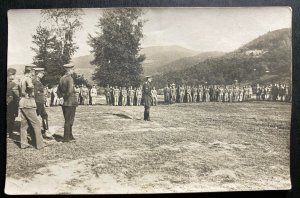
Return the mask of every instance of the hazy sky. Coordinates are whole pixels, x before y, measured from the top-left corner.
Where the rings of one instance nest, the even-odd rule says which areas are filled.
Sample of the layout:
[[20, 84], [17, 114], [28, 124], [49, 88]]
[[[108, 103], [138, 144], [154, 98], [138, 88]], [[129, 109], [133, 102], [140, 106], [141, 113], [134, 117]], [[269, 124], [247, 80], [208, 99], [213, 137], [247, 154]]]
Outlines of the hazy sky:
[[[242, 45], [263, 34], [273, 30], [284, 28], [291, 27], [291, 10], [286, 7], [261, 7], [259, 8], [156, 8], [146, 9], [146, 14], [142, 17], [148, 20], [144, 26], [144, 37], [142, 41], [142, 47], [165, 45], [178, 45], [183, 47], [201, 52], [208, 51], [223, 51], [228, 52], [236, 49]], [[33, 46], [32, 41], [32, 36], [35, 32], [36, 28], [42, 19], [40, 14], [40, 10], [34, 10], [10, 10], [8, 13], [8, 65], [15, 64], [23, 64], [32, 62], [32, 58], [35, 53], [29, 48]], [[83, 17], [83, 29], [76, 33], [76, 40], [79, 48], [74, 57], [89, 54], [91, 49], [87, 43], [88, 33], [94, 34], [97, 29], [95, 26], [101, 14], [101, 9], [83, 9], [85, 13]]]

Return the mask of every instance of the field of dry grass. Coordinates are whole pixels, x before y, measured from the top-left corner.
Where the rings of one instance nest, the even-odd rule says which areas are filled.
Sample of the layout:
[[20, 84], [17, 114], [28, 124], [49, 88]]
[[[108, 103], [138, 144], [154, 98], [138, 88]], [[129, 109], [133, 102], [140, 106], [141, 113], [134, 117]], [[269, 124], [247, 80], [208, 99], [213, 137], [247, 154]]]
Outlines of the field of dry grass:
[[[78, 106], [73, 131], [77, 142], [73, 143], [62, 143], [52, 140], [42, 151], [32, 148], [21, 150], [12, 140], [8, 140], [7, 151], [7, 176], [5, 192], [10, 194], [21, 193], [62, 194], [75, 193], [146, 193], [189, 192], [282, 189], [290, 188], [289, 172], [290, 118], [290, 104], [266, 102], [226, 103], [206, 103], [161, 105], [151, 108], [151, 122], [143, 121], [143, 107], [118, 107], [101, 105], [93, 106]], [[56, 130], [56, 140], [63, 134], [63, 119], [62, 112], [60, 107], [47, 108], [52, 130]]]

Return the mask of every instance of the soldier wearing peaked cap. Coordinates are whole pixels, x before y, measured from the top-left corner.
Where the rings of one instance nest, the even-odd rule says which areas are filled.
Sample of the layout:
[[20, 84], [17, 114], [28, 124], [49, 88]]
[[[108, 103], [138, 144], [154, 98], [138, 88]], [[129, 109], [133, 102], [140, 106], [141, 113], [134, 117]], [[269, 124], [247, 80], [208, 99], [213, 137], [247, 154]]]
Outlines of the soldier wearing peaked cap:
[[78, 106], [78, 102], [76, 98], [74, 84], [73, 78], [72, 77], [74, 64], [70, 63], [71, 64], [65, 64], [64, 67], [66, 70], [66, 72], [64, 76], [62, 76], [59, 83], [57, 92], [59, 97], [63, 97], [64, 103], [63, 101], [62, 109], [65, 121], [64, 126], [64, 137], [63, 142], [66, 142], [75, 141], [75, 138], [73, 137], [72, 130], [73, 123], [74, 123], [76, 108]]
[[13, 81], [15, 77], [16, 71], [16, 70], [12, 68], [8, 68], [7, 73], [7, 90], [6, 95], [7, 115], [7, 131], [9, 135], [10, 138], [12, 138], [12, 133], [13, 131], [15, 118], [18, 116], [18, 108], [19, 94], [19, 90], [17, 84]]
[[44, 76], [45, 73], [44, 68], [35, 68], [35, 75], [36, 75], [34, 83], [34, 93], [37, 109], [37, 115], [41, 116], [42, 118], [42, 123], [44, 131], [45, 136], [48, 138], [53, 139], [53, 138], [49, 131], [48, 120], [48, 115], [45, 109], [44, 103], [45, 105], [45, 98], [46, 100], [44, 93], [44, 86], [41, 81], [41, 80]]
[[150, 76], [146, 76], [146, 81], [143, 85], [142, 92], [142, 96], [144, 103], [144, 120], [146, 121], [150, 121], [150, 109], [152, 101], [152, 97], [151, 90], [152, 90], [151, 86], [152, 78]]
[[30, 64], [27, 65], [25, 65], [25, 70], [23, 78], [21, 79], [19, 87], [20, 87], [20, 98], [19, 105], [21, 121], [20, 136], [21, 148], [27, 148], [28, 146], [27, 133], [27, 129], [30, 125], [32, 129], [33, 128], [35, 138], [32, 138], [35, 140], [36, 148], [39, 149], [43, 148], [43, 140], [41, 132], [41, 127], [36, 112], [36, 104], [34, 96], [34, 88], [33, 79], [34, 73], [35, 73], [33, 68], [37, 66]]

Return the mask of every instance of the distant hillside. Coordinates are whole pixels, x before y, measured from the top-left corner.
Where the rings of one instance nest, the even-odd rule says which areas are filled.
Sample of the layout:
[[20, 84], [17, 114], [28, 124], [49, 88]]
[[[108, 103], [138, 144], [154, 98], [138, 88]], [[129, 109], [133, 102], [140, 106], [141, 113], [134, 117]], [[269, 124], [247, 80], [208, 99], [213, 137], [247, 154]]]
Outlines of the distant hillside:
[[171, 62], [185, 57], [189, 57], [194, 56], [198, 54], [198, 52], [178, 46], [154, 46], [152, 47], [148, 47], [141, 50], [141, 54], [145, 54], [146, 58], [144, 62], [143, 61], [144, 74], [147, 75], [152, 75], [158, 72], [162, 66], [163, 66]]
[[199, 63], [200, 62], [202, 62], [209, 58], [214, 58], [222, 56], [226, 53], [222, 52], [219, 52], [215, 51], [217, 52], [204, 52], [199, 54], [195, 56], [189, 57], [185, 57], [174, 61], [160, 67], [158, 71], [164, 73], [166, 73], [170, 71], [174, 71], [184, 69], [186, 69]]
[[234, 79], [239, 81], [237, 82], [246, 82], [250, 83], [257, 82], [261, 83], [278, 81], [288, 79], [291, 77], [291, 29], [280, 29], [265, 34], [242, 46], [233, 52], [229, 53], [217, 58], [210, 58], [193, 66], [188, 69], [177, 70], [154, 76], [154, 82], [156, 83], [156, 87], [161, 87], [168, 83], [174, 82], [178, 84], [184, 83], [195, 84], [207, 82], [210, 84], [232, 84]]

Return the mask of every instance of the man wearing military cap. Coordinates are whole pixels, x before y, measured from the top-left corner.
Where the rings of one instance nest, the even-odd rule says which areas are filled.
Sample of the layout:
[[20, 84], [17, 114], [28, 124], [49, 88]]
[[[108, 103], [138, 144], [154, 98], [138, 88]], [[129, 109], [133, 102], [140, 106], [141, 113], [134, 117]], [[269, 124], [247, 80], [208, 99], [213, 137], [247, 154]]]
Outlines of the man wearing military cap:
[[35, 140], [36, 148], [39, 149], [43, 148], [43, 140], [41, 132], [41, 127], [36, 112], [36, 104], [34, 96], [34, 87], [33, 80], [32, 80], [35, 72], [34, 72], [33, 68], [37, 66], [30, 64], [27, 65], [25, 65], [25, 70], [23, 78], [21, 79], [19, 87], [20, 87], [20, 98], [19, 105], [21, 116], [20, 140], [21, 144], [21, 148], [28, 148], [27, 131], [28, 126], [32, 126], [35, 138], [32, 138]]
[[36, 77], [34, 83], [34, 93], [37, 109], [37, 115], [41, 116], [42, 118], [42, 123], [44, 131], [44, 133], [46, 137], [51, 139], [53, 138], [49, 131], [48, 120], [48, 115], [45, 109], [44, 103], [45, 105], [44, 87], [42, 83], [41, 84], [41, 79], [43, 78], [45, 73], [44, 68], [35, 68], [35, 75]]
[[12, 133], [13, 131], [15, 118], [18, 116], [18, 106], [19, 96], [19, 92], [17, 84], [13, 81], [15, 77], [16, 71], [14, 68], [8, 68], [7, 73], [7, 90], [6, 95], [7, 115], [7, 131], [10, 138], [12, 138]]
[[64, 126], [64, 137], [63, 142], [66, 142], [75, 141], [75, 138], [73, 137], [72, 130], [73, 123], [74, 123], [76, 108], [78, 106], [78, 102], [76, 98], [74, 86], [74, 82], [72, 77], [74, 64], [71, 63], [63, 65], [66, 70], [66, 72], [64, 76], [62, 76], [59, 83], [57, 92], [59, 97], [63, 97], [64, 103], [63, 101], [62, 109], [65, 121]]
[[150, 109], [152, 101], [152, 97], [151, 90], [152, 90], [151, 86], [152, 78], [150, 76], [146, 76], [146, 81], [143, 85], [142, 92], [142, 96], [144, 103], [144, 120], [146, 121], [150, 121]]

